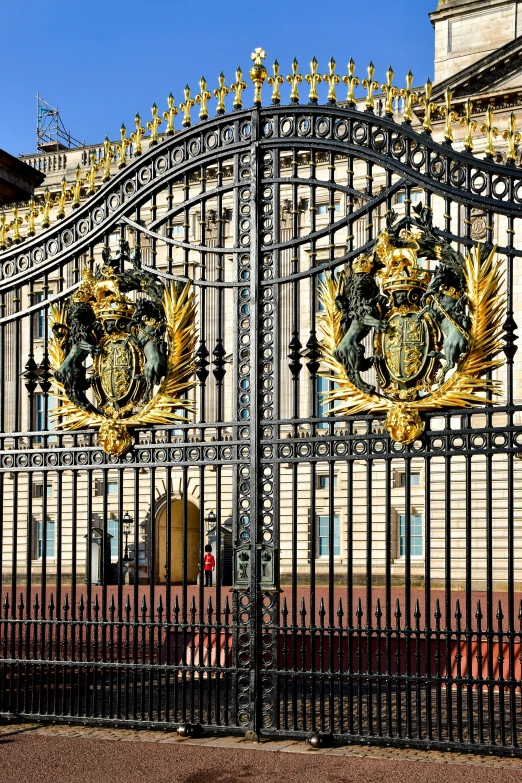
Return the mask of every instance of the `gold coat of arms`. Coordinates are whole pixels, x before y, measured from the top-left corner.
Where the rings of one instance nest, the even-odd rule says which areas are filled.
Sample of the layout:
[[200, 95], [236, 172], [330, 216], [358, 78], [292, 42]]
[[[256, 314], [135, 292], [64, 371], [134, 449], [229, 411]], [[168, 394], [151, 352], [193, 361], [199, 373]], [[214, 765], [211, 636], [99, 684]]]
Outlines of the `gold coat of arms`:
[[84, 268], [81, 283], [68, 302], [51, 308], [50, 323], [52, 334], [49, 351], [56, 397], [61, 401], [53, 414], [62, 428], [99, 427], [98, 442], [108, 454], [120, 456], [132, 446], [129, 427], [148, 424], [167, 424], [185, 418], [184, 413], [193, 410], [193, 404], [186, 395], [193, 385], [196, 305], [190, 283], [166, 285], [142, 265], [139, 248], [131, 249], [126, 241], [120, 241], [120, 248], [112, 258], [110, 247], [103, 248], [103, 264], [94, 269]]
[[[505, 306], [501, 290], [502, 282], [501, 266], [494, 248], [477, 247], [465, 257], [433, 230], [431, 210], [419, 203], [412, 217], [400, 218], [391, 210], [386, 217], [387, 224], [369, 250], [355, 261], [350, 271], [327, 277], [319, 292], [325, 309], [321, 317], [323, 363], [335, 387], [326, 398], [335, 405], [335, 413], [386, 412], [385, 426], [394, 440], [407, 445], [419, 438], [425, 427], [420, 412], [430, 410], [491, 404], [492, 398], [501, 393], [501, 383], [490, 376], [504, 362], [497, 356], [502, 349], [501, 337]], [[367, 355], [364, 341], [373, 343], [373, 355]], [[362, 377], [373, 371], [373, 379]]]

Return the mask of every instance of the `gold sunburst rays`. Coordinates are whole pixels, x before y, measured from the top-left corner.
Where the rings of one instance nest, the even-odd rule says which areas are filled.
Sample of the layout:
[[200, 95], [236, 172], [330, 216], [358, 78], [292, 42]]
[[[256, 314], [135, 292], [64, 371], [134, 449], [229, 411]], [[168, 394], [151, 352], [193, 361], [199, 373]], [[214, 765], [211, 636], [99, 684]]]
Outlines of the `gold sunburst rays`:
[[501, 261], [496, 257], [496, 247], [484, 258], [479, 244], [466, 258], [464, 268], [467, 300], [472, 324], [469, 348], [450, 377], [437, 389], [425, 396], [413, 401], [403, 402], [389, 398], [377, 393], [368, 393], [359, 389], [349, 380], [344, 365], [335, 358], [334, 352], [344, 335], [341, 321], [342, 315], [336, 304], [336, 299], [343, 292], [346, 273], [342, 272], [336, 277], [327, 273], [325, 280], [319, 283], [319, 296], [325, 308], [317, 319], [320, 332], [323, 371], [319, 375], [335, 383], [335, 388], [323, 394], [323, 402], [330, 405], [329, 415], [353, 415], [363, 413], [387, 413], [385, 425], [394, 439], [405, 444], [411, 443], [423, 433], [424, 426], [419, 413], [446, 408], [468, 408], [492, 404], [492, 398], [502, 395], [502, 382], [487, 376], [505, 364], [499, 355], [503, 347], [501, 337], [506, 308], [505, 297], [502, 290], [504, 276]]
[[[177, 421], [188, 421], [188, 414], [195, 412], [195, 403], [185, 395], [197, 384], [193, 379], [195, 368], [195, 350], [197, 338], [196, 315], [196, 296], [189, 282], [180, 290], [173, 281], [165, 290], [163, 300], [167, 326], [167, 337], [169, 352], [166, 375], [152, 399], [140, 410], [129, 416], [114, 414], [105, 416], [92, 411], [85, 411], [69, 399], [62, 384], [53, 377], [54, 395], [61, 403], [51, 413], [57, 428], [71, 430], [94, 427], [99, 429], [99, 438], [101, 445], [112, 437], [121, 445], [121, 450], [114, 449], [111, 453], [122, 455], [131, 444], [127, 428], [150, 424], [171, 424]], [[66, 356], [63, 346], [63, 339], [54, 333], [49, 340], [48, 350], [51, 367], [55, 371], [60, 367]], [[59, 324], [67, 328], [67, 307], [64, 303], [50, 305], [50, 327]]]

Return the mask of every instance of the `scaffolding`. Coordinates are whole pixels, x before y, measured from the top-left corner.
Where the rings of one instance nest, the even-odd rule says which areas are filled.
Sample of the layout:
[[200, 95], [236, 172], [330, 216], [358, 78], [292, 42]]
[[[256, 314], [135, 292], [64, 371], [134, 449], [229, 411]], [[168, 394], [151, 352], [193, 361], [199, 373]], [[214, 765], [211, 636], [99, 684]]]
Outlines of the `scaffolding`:
[[42, 151], [49, 152], [63, 150], [81, 146], [84, 144], [72, 136], [70, 132], [66, 129], [60, 116], [58, 108], [51, 105], [47, 102], [37, 93], [37, 149]]

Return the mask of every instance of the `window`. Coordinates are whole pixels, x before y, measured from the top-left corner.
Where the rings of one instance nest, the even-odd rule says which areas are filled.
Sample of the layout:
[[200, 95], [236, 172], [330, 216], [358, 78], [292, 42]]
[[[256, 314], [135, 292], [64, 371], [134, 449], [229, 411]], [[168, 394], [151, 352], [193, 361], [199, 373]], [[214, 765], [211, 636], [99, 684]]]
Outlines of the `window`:
[[[328, 557], [330, 554], [330, 516], [318, 516], [318, 557]], [[340, 556], [340, 516], [334, 516], [334, 531], [333, 554], [336, 558]]]
[[317, 295], [317, 311], [324, 311], [325, 307], [320, 297], [320, 294], [323, 289], [323, 286], [326, 285], [326, 272], [321, 272], [317, 277], [316, 287]]
[[[102, 497], [104, 494], [104, 483], [103, 479], [96, 479], [95, 482], [94, 492], [95, 496]], [[106, 486], [107, 486], [107, 496], [116, 496], [118, 493], [118, 486], [117, 482], [113, 482], [109, 481]]]
[[47, 402], [47, 420], [46, 422], [45, 409], [45, 395], [40, 393], [35, 395], [36, 415], [36, 430], [41, 431], [50, 430], [54, 429], [53, 419], [49, 415], [54, 408], [54, 398], [49, 395]]
[[38, 559], [47, 558], [54, 558], [55, 554], [55, 525], [54, 521], [48, 520], [46, 526], [46, 538], [45, 545], [43, 540], [44, 526], [42, 521], [37, 521], [37, 555]]
[[[330, 487], [330, 475], [318, 475], [317, 488], [323, 490], [328, 490]], [[334, 474], [333, 487], [336, 488], [337, 486], [337, 474]]]
[[326, 204], [321, 204], [317, 206], [317, 215], [323, 215], [327, 214], [331, 211], [336, 213], [340, 212], [340, 203], [336, 203], [333, 205], [334, 209], [330, 209], [330, 205]]
[[174, 224], [172, 227], [172, 234], [175, 235], [179, 235], [184, 233], [184, 226], [181, 224]]
[[[422, 515], [418, 515], [410, 514], [410, 524], [411, 528], [410, 535], [410, 552], [412, 557], [422, 557], [423, 551], [423, 530]], [[400, 542], [399, 553], [400, 557], [405, 557], [406, 553], [406, 515], [399, 515], [399, 532]]]
[[[410, 487], [420, 487], [421, 483], [420, 477], [420, 473], [416, 472], [410, 472]], [[399, 484], [401, 488], [406, 486], [406, 472], [401, 472], [399, 476]]]
[[[37, 311], [35, 321], [35, 337], [38, 339], [43, 339], [45, 334], [45, 309], [40, 309], [42, 310]], [[44, 296], [43, 292], [36, 293], [36, 303], [42, 302], [44, 300]]]
[[110, 541], [110, 554], [112, 560], [117, 560], [119, 552], [119, 520], [113, 519], [107, 519], [107, 533], [113, 537]]
[[[44, 494], [43, 489], [43, 484], [36, 483], [38, 484], [33, 484], [32, 490], [32, 494], [33, 498], [43, 498]], [[48, 498], [53, 496], [53, 487], [51, 484], [47, 484], [46, 493]]]
[[[324, 401], [324, 396], [330, 389], [330, 383], [328, 379], [320, 376], [317, 380], [317, 413], [318, 417], [323, 417], [327, 415], [329, 408], [329, 404]], [[317, 426], [326, 427], [327, 423], [325, 421]]]
[[[419, 202], [423, 200], [423, 191], [411, 191], [409, 197], [411, 202]], [[397, 203], [400, 204], [404, 204], [406, 201], [406, 192], [402, 192], [398, 194]]]

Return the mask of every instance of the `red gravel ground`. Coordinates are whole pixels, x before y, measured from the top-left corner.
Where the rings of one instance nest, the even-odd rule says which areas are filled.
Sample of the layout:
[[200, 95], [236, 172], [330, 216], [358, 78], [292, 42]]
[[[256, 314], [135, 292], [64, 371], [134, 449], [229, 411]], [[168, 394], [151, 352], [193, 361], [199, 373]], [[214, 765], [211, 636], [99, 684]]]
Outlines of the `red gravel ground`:
[[68, 736], [36, 733], [38, 727], [12, 727], [0, 734], [0, 783], [140, 783], [144, 781], [161, 781], [167, 783], [286, 783], [414, 783], [519, 783], [522, 773], [522, 761], [469, 757], [445, 757], [440, 754], [428, 754], [423, 761], [421, 754], [413, 751], [363, 750], [368, 755], [325, 755], [311, 751], [301, 752], [303, 746], [293, 746], [282, 752], [271, 752], [249, 747], [216, 747], [165, 740], [140, 741], [139, 734], [124, 731], [117, 742], [82, 736], [83, 728]]

